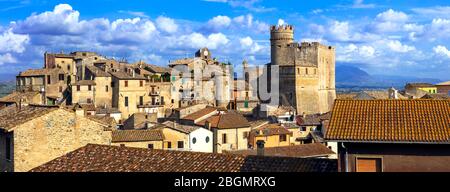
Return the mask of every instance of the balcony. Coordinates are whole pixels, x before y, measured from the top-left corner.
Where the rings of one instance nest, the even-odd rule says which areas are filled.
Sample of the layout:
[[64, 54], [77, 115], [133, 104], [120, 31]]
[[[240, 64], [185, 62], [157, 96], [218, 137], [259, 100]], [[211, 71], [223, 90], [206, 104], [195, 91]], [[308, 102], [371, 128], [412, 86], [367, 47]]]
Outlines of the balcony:
[[150, 94], [150, 96], [159, 96], [160, 94], [160, 92], [158, 91], [151, 91]]

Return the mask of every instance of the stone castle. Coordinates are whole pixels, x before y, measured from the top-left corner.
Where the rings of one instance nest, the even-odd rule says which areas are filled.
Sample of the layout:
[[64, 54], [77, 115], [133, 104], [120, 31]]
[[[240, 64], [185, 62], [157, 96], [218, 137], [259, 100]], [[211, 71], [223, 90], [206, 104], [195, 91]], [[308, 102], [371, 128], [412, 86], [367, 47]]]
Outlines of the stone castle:
[[280, 26], [271, 26], [270, 31], [271, 55], [271, 65], [279, 66], [279, 87], [280, 99], [281, 105], [294, 107], [297, 111], [297, 114], [305, 114], [324, 113], [329, 112], [336, 97], [335, 86], [335, 47], [323, 45], [317, 42], [301, 42], [303, 43], [294, 42], [294, 27], [291, 25], [282, 25]]

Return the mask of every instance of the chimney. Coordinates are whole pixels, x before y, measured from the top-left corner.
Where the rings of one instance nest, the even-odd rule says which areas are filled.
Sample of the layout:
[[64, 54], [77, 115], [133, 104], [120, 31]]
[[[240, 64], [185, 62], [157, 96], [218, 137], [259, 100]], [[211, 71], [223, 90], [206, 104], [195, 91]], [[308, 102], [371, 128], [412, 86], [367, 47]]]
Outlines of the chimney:
[[264, 156], [264, 146], [265, 142], [263, 140], [259, 140], [256, 142], [257, 146], [257, 156]]

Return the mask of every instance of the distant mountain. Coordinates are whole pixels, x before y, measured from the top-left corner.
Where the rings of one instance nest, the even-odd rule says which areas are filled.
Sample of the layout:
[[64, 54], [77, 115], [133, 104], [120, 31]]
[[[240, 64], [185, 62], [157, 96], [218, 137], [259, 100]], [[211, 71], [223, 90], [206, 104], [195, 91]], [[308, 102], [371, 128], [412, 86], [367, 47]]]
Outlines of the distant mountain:
[[403, 89], [406, 83], [411, 82], [423, 82], [435, 84], [442, 81], [441, 80], [432, 78], [421, 78], [410, 76], [405, 76], [383, 75], [372, 75], [361, 69], [357, 67], [346, 65], [336, 65], [336, 87], [339, 88], [350, 89], [355, 88], [378, 89], [382, 89], [390, 87], [394, 87], [398, 89]]
[[0, 85], [0, 98], [5, 96], [9, 94], [14, 91], [15, 87], [15, 82], [13, 81], [6, 81], [8, 82], [4, 81], [6, 82], [1, 82]]
[[2, 82], [6, 82], [15, 81], [16, 77], [17, 74], [6, 73], [2, 73], [1, 75], [0, 73], [0, 83]]

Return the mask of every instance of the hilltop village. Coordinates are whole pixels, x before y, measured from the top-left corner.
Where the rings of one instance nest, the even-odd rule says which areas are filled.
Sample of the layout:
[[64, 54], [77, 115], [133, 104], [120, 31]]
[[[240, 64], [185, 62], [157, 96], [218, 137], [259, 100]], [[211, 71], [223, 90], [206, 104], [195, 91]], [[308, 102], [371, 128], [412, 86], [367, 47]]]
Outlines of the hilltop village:
[[[132, 63], [107, 57], [95, 52], [78, 51], [70, 53], [44, 53], [43, 68], [23, 71], [16, 76], [16, 91], [0, 99], [0, 171], [220, 171], [298, 171], [321, 172], [348, 171], [401, 171], [405, 169], [419, 171], [449, 170], [450, 152], [447, 148], [450, 143], [450, 81], [435, 85], [420, 83], [411, 83], [405, 86], [405, 90], [368, 91], [352, 94], [336, 95], [335, 80], [335, 48], [315, 42], [294, 42], [294, 26], [283, 25], [270, 27], [271, 61], [265, 65], [251, 66], [244, 59], [242, 63], [243, 77], [237, 77], [229, 64], [217, 60], [208, 48], [201, 48], [190, 57], [170, 61], [166, 66], [159, 66], [140, 61]], [[261, 95], [262, 84], [277, 85], [279, 89], [274, 98], [266, 98]], [[278, 79], [272, 78], [269, 71], [278, 71]]]

